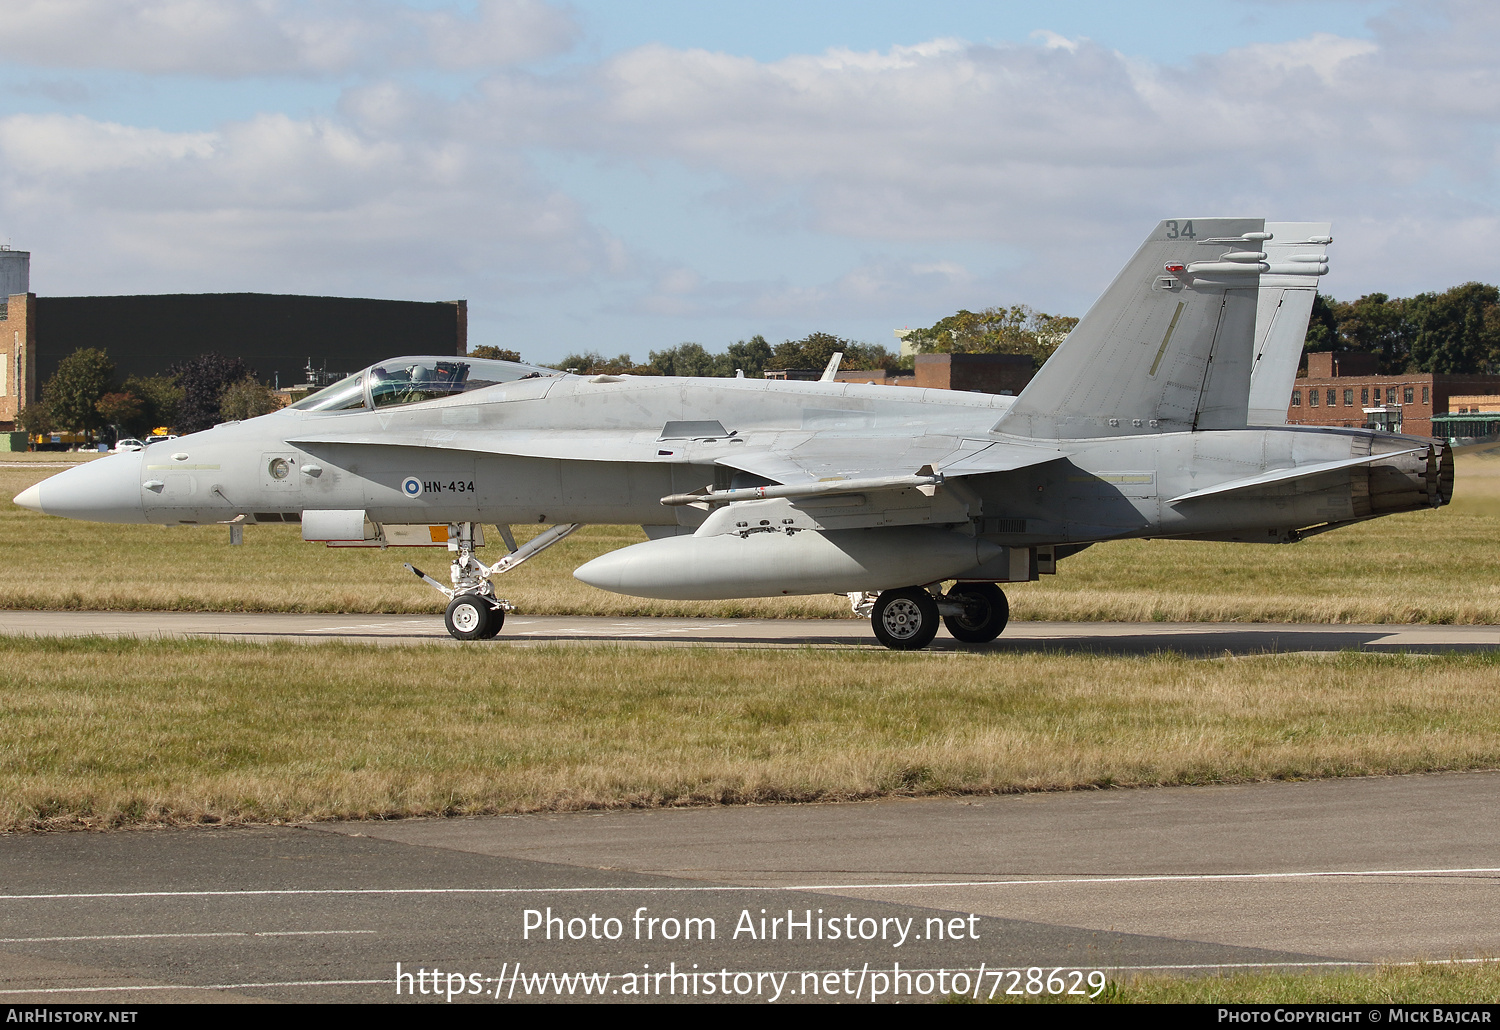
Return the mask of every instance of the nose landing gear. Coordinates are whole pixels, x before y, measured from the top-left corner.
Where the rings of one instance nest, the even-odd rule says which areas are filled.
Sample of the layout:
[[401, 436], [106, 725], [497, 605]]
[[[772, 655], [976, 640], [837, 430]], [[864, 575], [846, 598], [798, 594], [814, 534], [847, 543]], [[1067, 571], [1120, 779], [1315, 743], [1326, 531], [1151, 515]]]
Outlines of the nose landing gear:
[[450, 549], [456, 552], [450, 571], [451, 589], [407, 562], [407, 569], [450, 599], [445, 614], [445, 624], [449, 634], [460, 641], [495, 638], [503, 626], [506, 612], [515, 609], [509, 602], [497, 597], [491, 577], [510, 571], [580, 528], [579, 524], [559, 524], [540, 534], [519, 548], [515, 548], [508, 529], [502, 527], [501, 536], [511, 548], [509, 553], [493, 565], [488, 565], [475, 556], [474, 523], [457, 523], [450, 531]]

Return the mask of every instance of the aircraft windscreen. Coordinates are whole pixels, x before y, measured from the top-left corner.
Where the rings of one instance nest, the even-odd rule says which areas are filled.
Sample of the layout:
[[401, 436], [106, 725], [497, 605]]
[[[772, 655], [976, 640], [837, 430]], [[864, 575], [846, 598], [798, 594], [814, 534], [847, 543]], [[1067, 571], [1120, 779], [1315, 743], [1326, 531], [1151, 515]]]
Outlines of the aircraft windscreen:
[[363, 384], [363, 372], [346, 378], [291, 405], [294, 409], [328, 411], [361, 409], [366, 405]]
[[313, 411], [338, 411], [411, 404], [472, 391], [501, 383], [561, 374], [555, 370], [506, 361], [461, 357], [412, 356], [397, 358], [382, 362], [293, 404], [294, 409]]

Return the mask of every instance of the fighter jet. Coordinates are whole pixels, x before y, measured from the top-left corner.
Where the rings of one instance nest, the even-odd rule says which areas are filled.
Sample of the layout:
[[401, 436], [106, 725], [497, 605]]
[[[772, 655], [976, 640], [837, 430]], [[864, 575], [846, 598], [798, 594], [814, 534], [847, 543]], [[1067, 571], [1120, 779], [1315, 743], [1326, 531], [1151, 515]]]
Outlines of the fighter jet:
[[[1130, 537], [1284, 543], [1389, 513], [1439, 506], [1451, 499], [1454, 461], [1441, 441], [1361, 430], [1282, 426], [1301, 341], [1295, 308], [1326, 270], [1326, 228], [1242, 217], [1163, 220], [1062, 345], [1017, 398], [851, 383], [566, 374], [523, 364], [458, 357], [404, 357], [381, 362], [282, 411], [104, 458], [54, 476], [20, 494], [16, 503], [45, 513], [93, 521], [177, 524], [300, 523], [304, 539], [340, 546], [436, 546], [452, 552], [448, 584], [409, 568], [447, 597], [446, 627], [459, 640], [493, 637], [513, 607], [496, 592], [495, 581], [586, 523], [639, 523], [649, 539], [593, 559], [574, 572], [586, 584], [627, 595], [671, 599], [715, 599], [824, 593], [845, 594], [890, 649], [923, 649], [942, 625], [970, 645], [993, 641], [1009, 620], [1004, 585], [1056, 573], [1059, 562], [1093, 544]], [[484, 524], [493, 525], [508, 553], [491, 565], [479, 557]], [[1285, 308], [1292, 313], [1257, 336], [1257, 305]], [[524, 522], [552, 527], [517, 548], [510, 527]], [[1252, 381], [1266, 396], [1252, 422]]]

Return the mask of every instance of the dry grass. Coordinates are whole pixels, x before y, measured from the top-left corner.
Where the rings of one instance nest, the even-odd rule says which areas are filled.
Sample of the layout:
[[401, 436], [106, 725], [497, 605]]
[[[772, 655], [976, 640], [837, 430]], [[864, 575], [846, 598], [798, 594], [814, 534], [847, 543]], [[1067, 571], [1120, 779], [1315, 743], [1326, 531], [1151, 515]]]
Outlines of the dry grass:
[[[87, 524], [36, 514], [10, 503], [0, 505], [0, 605], [24, 609], [227, 611], [438, 612], [446, 601], [400, 566], [407, 560], [445, 580], [449, 555], [444, 549], [336, 549], [302, 542], [298, 527], [249, 526], [242, 547], [230, 547], [227, 526], [175, 527]], [[663, 602], [612, 595], [583, 585], [572, 577], [572, 570], [602, 553], [646, 539], [639, 527], [590, 526], [536, 558], [501, 582], [502, 593], [532, 614], [707, 615], [718, 617], [830, 617], [850, 614], [846, 600], [828, 596], [707, 603]], [[0, 468], [0, 496], [9, 497], [57, 470]], [[517, 539], [523, 542], [542, 527], [517, 527]]]
[[0, 828], [449, 815], [606, 807], [856, 799], [895, 794], [999, 792], [1374, 774], [1495, 767], [1500, 761], [1499, 659], [1491, 655], [1266, 657], [1229, 661], [1052, 655], [945, 655], [600, 648], [558, 649], [255, 645], [198, 641], [0, 640]]
[[[1111, 982], [1095, 1003], [1158, 1004], [1251, 1004], [1255, 1005], [1308, 1004], [1412, 1005], [1417, 1004], [1493, 1004], [1500, 995], [1500, 963], [1485, 962], [1469, 964], [1423, 964], [1321, 973], [1295, 971], [1240, 973], [1232, 975], [1192, 977], [1139, 976]], [[1088, 999], [1043, 997], [993, 999], [1008, 1002], [1057, 1002], [1088, 1003]]]
[[13, 452], [0, 452], [0, 464], [18, 463], [43, 465], [56, 464], [76, 464], [96, 459], [102, 455], [98, 452], [18, 451]]
[[[1126, 541], [1099, 545], [1065, 561], [1058, 576], [1008, 588], [1015, 618], [1029, 620], [1204, 621], [1278, 621], [1340, 623], [1500, 623], [1500, 448], [1476, 448], [1460, 455], [1456, 502], [1447, 508], [1384, 518], [1287, 546], [1161, 541]], [[442, 574], [447, 554], [436, 550], [336, 550], [303, 543], [293, 527], [247, 527], [245, 547], [230, 548], [225, 527], [161, 527], [82, 525], [0, 504], [0, 603], [11, 608], [265, 611], [430, 612], [441, 608], [441, 597], [400, 569], [404, 559]], [[668, 602], [624, 597], [595, 590], [572, 579], [571, 570], [601, 553], [645, 539], [639, 527], [589, 526], [502, 581], [502, 592], [528, 613], [737, 617], [849, 617], [844, 599], [826, 596], [717, 602]], [[11, 496], [52, 470], [0, 468], [0, 490]]]

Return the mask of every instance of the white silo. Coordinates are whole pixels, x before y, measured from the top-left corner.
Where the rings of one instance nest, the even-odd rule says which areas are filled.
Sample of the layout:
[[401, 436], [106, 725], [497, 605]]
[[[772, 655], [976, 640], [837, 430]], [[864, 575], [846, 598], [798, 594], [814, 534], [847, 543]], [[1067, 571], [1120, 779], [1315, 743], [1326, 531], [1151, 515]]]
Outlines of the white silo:
[[0, 244], [0, 298], [29, 292], [29, 252], [13, 250], [6, 246]]

